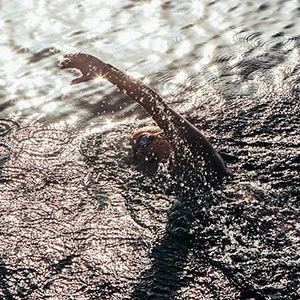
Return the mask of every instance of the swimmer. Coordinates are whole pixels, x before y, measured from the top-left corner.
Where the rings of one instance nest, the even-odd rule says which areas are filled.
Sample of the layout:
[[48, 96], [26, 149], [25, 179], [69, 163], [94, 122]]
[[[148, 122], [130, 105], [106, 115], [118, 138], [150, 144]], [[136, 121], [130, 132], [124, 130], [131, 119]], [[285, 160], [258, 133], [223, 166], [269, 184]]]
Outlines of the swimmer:
[[155, 163], [171, 161], [172, 168], [177, 169], [177, 173], [183, 174], [192, 181], [199, 180], [204, 180], [210, 183], [220, 183], [232, 176], [231, 172], [226, 166], [223, 160], [205, 136], [193, 125], [182, 116], [169, 107], [157, 93], [139, 80], [134, 79], [113, 66], [105, 63], [97, 58], [84, 53], [67, 54], [59, 65], [61, 69], [69, 68], [76, 68], [82, 73], [81, 77], [72, 80], [71, 84], [76, 84], [94, 79], [100, 76], [107, 80], [116, 86], [122, 91], [146, 109], [158, 126], [159, 127], [148, 127], [142, 128], [134, 132], [130, 140], [134, 155], [137, 159], [149, 161]]

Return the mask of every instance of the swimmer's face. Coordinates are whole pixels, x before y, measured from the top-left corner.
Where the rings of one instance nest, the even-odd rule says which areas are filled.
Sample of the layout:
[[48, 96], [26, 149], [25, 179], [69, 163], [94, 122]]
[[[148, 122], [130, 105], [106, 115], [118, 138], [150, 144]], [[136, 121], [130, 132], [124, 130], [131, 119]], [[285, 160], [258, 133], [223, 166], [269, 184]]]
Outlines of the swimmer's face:
[[154, 160], [160, 162], [165, 162], [170, 156], [172, 151], [172, 147], [164, 136], [159, 134], [153, 134], [149, 132], [144, 132], [134, 137], [132, 144], [135, 158], [142, 160]]

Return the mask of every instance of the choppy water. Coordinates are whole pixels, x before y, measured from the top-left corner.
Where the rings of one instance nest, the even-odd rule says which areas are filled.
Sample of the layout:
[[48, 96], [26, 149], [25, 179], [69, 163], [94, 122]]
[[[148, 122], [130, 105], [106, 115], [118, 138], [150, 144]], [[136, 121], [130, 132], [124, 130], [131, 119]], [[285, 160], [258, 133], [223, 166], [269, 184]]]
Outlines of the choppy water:
[[[207, 1], [64, 1], [12, 1], [0, 1], [0, 215], [0, 299], [295, 299], [299, 296], [299, 116], [299, 1]], [[220, 152], [228, 153], [227, 164], [236, 174], [234, 182], [217, 191], [192, 193], [183, 189], [179, 191], [164, 169], [146, 175], [132, 164], [127, 140], [133, 130], [153, 122], [140, 107], [103, 80], [70, 87], [69, 82], [74, 75], [57, 67], [62, 54], [77, 51], [90, 53], [145, 81], [165, 97], [166, 101], [200, 128]]]

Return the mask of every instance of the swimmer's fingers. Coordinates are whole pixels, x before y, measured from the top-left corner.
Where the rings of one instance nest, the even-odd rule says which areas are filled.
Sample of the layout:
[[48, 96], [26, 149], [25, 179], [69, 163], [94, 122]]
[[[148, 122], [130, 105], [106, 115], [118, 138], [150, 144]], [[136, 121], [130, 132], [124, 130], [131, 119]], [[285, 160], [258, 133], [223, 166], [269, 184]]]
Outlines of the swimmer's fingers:
[[72, 80], [70, 84], [73, 85], [77, 84], [81, 82], [89, 81], [91, 79], [87, 78], [86, 78], [82, 76], [77, 78], [76, 78]]
[[90, 55], [83, 53], [78, 53], [74, 54], [71, 54], [65, 55], [62, 61], [60, 62], [59, 67], [62, 69], [71, 68], [75, 68], [79, 70], [82, 74], [82, 76], [73, 80], [72, 80], [71, 84], [76, 84], [82, 82], [88, 81], [96, 78], [102, 75], [104, 69], [106, 64], [104, 63], [100, 60]]

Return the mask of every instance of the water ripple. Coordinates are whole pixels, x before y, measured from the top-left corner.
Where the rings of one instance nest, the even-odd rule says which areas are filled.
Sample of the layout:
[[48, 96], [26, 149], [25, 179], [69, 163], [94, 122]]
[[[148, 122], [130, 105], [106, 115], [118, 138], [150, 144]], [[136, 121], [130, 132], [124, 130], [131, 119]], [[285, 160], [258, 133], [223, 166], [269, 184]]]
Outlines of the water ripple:
[[[1, 74], [0, 83], [1, 104], [0, 129], [0, 299], [74, 298], [83, 299], [251, 299], [271, 298], [289, 300], [299, 297], [298, 265], [299, 255], [298, 205], [299, 179], [299, 6], [297, 1], [210, 1], [159, 0], [147, 1], [122, 0], [108, 1], [4, 1], [0, 11], [1, 56], [0, 61]], [[145, 171], [132, 163], [128, 141], [131, 132], [141, 126], [154, 124], [144, 111], [106, 82], [99, 81], [68, 87], [74, 74], [59, 70], [57, 63], [63, 53], [77, 51], [88, 52], [144, 80], [153, 88], [165, 96], [168, 103], [198, 126], [224, 156], [235, 175], [233, 183], [208, 195], [192, 195], [171, 179], [163, 168], [157, 171], [147, 167]]]
[[0, 119], [0, 137], [7, 135], [10, 131], [19, 127], [19, 124], [17, 122], [7, 119]]
[[0, 143], [0, 164], [9, 158], [11, 151], [10, 147], [8, 145]]
[[15, 192], [25, 190], [29, 191], [32, 190], [36, 191], [41, 189], [45, 184], [45, 183], [40, 173], [36, 170], [27, 170], [22, 168], [16, 167], [11, 166], [11, 167], [6, 166], [6, 167], [2, 169], [1, 176], [0, 175], [1, 189], [4, 191], [13, 191]]
[[56, 159], [55, 158], [62, 153], [66, 146], [70, 141], [70, 133], [66, 131], [55, 129], [40, 129], [36, 130], [36, 128], [31, 126], [27, 126], [29, 127], [24, 127], [17, 130], [14, 136], [15, 139], [18, 143], [18, 147], [25, 153], [31, 156], [33, 155], [38, 157], [40, 160], [44, 157]]

